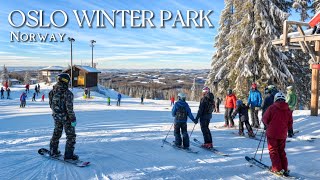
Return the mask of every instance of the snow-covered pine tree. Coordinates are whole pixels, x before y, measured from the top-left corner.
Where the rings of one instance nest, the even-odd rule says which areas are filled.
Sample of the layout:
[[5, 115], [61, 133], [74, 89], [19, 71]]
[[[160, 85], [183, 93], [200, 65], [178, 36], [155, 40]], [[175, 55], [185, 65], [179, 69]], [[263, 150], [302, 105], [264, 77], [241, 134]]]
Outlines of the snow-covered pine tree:
[[305, 21], [309, 18], [310, 18], [310, 16], [308, 12], [309, 9], [311, 9], [311, 0], [294, 0], [293, 5], [292, 7], [296, 10], [295, 11], [299, 13], [300, 15], [300, 21], [304, 22]]
[[29, 72], [27, 70], [25, 73], [24, 80], [24, 84], [29, 84], [30, 82], [31, 77]]
[[[228, 40], [221, 43], [216, 38], [216, 45], [217, 51], [212, 59], [212, 69], [208, 77], [207, 85], [216, 85], [217, 95], [224, 95], [227, 88], [231, 88], [236, 90], [237, 95], [242, 98], [246, 99], [251, 83], [256, 81], [260, 86], [261, 90], [269, 84], [274, 84], [282, 89], [290, 82], [294, 81], [293, 74], [288, 70], [287, 62], [290, 57], [288, 53], [282, 52], [278, 49], [272, 46], [271, 41], [282, 34], [282, 27], [283, 21], [287, 19], [290, 6], [283, 4], [283, 0], [246, 0], [226, 1], [226, 7], [221, 15], [219, 33], [218, 37], [222, 37]], [[227, 51], [225, 56], [220, 53], [222, 50]], [[223, 29], [230, 29], [229, 33]], [[232, 21], [227, 21], [230, 17]], [[224, 22], [230, 22], [225, 24]]]
[[3, 84], [8, 81], [9, 81], [9, 73], [7, 68], [4, 64], [3, 69], [1, 75], [2, 82], [1, 83]]

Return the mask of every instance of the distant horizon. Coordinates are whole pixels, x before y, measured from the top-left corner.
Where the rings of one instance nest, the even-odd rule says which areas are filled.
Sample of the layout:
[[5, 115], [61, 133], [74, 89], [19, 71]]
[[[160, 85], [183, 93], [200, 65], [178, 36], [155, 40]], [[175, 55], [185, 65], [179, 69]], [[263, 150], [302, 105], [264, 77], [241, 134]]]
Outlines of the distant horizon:
[[[90, 46], [90, 40], [96, 40], [93, 50], [94, 62], [98, 63], [97, 67], [101, 68], [124, 69], [122, 68], [147, 69], [170, 68], [172, 67], [186, 69], [197, 69], [210, 68], [211, 60], [214, 50], [214, 38], [217, 34], [220, 13], [224, 7], [224, 1], [213, 2], [209, 0], [199, 1], [193, 0], [187, 1], [179, 0], [152, 2], [145, 0], [135, 2], [113, 1], [100, 1], [96, 2], [74, 1], [55, 1], [49, 0], [45, 2], [40, 1], [36, 3], [20, 0], [11, 0], [2, 4], [0, 15], [0, 20], [2, 27], [0, 30], [0, 41], [1, 45], [0, 56], [0, 64], [6, 64], [9, 66], [19, 66], [22, 64], [28, 66], [36, 66], [40, 64], [47, 66], [59, 64], [66, 66], [70, 63], [70, 43], [67, 38], [71, 37], [75, 39], [73, 43], [73, 58], [74, 64], [79, 64], [83, 62], [91, 63], [92, 50]], [[66, 12], [71, 15], [74, 9], [91, 11], [105, 8], [107, 11], [113, 9], [147, 9], [155, 12], [159, 12], [163, 9], [174, 12], [179, 10], [185, 14], [188, 10], [203, 11], [213, 10], [214, 12], [210, 17], [214, 28], [209, 28], [207, 24], [201, 28], [197, 28], [191, 23], [191, 28], [183, 28], [181, 23], [177, 23], [176, 28], [167, 27], [163, 28], [152, 28], [148, 26], [145, 28], [89, 28], [86, 26], [80, 29], [76, 21], [69, 20], [67, 27], [57, 28], [53, 27], [49, 28], [29, 28], [25, 26], [21, 28], [15, 28], [11, 26], [8, 21], [8, 15], [15, 10], [20, 10], [27, 14], [28, 11], [35, 9], [44, 11], [44, 18], [45, 24], [49, 22], [50, 13], [58, 9]], [[20, 42], [10, 42], [10, 32], [18, 32], [30, 34], [31, 33], [50, 34], [66, 33], [64, 42], [30, 42], [26, 43]], [[16, 24], [21, 22], [21, 16], [17, 13], [11, 18]], [[159, 14], [156, 14], [155, 21], [159, 20]], [[57, 16], [57, 21], [61, 20], [61, 14]], [[26, 15], [27, 21], [31, 22], [30, 18]]]

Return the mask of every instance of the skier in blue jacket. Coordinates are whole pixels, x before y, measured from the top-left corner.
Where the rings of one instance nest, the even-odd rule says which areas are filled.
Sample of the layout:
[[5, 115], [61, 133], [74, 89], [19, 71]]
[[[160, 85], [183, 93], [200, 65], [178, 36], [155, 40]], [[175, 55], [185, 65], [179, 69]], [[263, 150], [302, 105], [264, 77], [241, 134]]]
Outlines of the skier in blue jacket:
[[120, 106], [122, 96], [119, 92], [118, 94], [117, 102], [117, 106]]
[[[188, 149], [190, 144], [189, 143], [189, 136], [187, 130], [187, 122], [188, 116], [196, 125], [197, 123], [195, 119], [187, 102], [186, 101], [186, 95], [183, 93], [179, 93], [178, 95], [178, 99], [179, 99], [174, 105], [172, 109], [172, 114], [174, 118], [175, 116], [174, 123], [174, 127], [175, 145], [179, 147], [183, 146], [181, 147], [187, 149]], [[182, 142], [181, 134], [182, 133], [183, 140]]]
[[251, 126], [255, 128], [259, 128], [260, 125], [259, 120], [258, 114], [259, 110], [261, 107], [262, 102], [262, 98], [261, 94], [259, 90], [257, 90], [257, 85], [256, 83], [252, 83], [252, 84], [248, 99], [248, 105], [250, 108], [251, 115], [251, 119], [252, 123]]

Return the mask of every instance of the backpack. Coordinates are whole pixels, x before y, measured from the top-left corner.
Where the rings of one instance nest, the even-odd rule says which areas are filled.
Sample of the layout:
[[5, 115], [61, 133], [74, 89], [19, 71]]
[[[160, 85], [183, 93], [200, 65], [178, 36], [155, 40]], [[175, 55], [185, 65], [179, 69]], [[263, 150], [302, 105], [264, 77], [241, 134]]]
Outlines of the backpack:
[[210, 96], [208, 97], [206, 97], [206, 101], [207, 101], [205, 106], [204, 113], [206, 114], [210, 114], [214, 111], [215, 107], [214, 96], [212, 93], [207, 94]]
[[187, 111], [185, 107], [181, 106], [180, 105], [177, 109], [176, 114], [176, 120], [186, 120], [187, 118]]
[[65, 97], [65, 92], [63, 91], [51, 91], [50, 94], [50, 107], [54, 113], [64, 113], [66, 112]]

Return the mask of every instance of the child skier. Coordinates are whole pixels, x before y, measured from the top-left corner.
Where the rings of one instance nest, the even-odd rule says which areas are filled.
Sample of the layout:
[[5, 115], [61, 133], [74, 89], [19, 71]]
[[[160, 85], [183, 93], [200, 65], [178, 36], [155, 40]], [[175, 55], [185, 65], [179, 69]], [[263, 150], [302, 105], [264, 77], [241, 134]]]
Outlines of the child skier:
[[271, 171], [280, 174], [287, 176], [289, 172], [288, 169], [288, 162], [285, 150], [287, 134], [288, 130], [291, 130], [293, 122], [292, 114], [287, 103], [284, 101], [286, 100], [285, 96], [281, 91], [275, 95], [274, 100], [274, 104], [269, 107], [263, 116], [263, 121], [267, 128], [266, 133], [268, 145], [269, 152], [272, 164]]
[[[175, 145], [180, 148], [182, 145], [182, 148], [188, 149], [190, 144], [189, 143], [189, 136], [187, 130], [187, 118], [189, 117], [195, 124], [197, 123], [194, 118], [191, 112], [191, 110], [188, 104], [189, 103], [184, 102], [186, 101], [186, 95], [183, 93], [179, 93], [178, 95], [178, 99], [179, 99], [174, 105], [172, 110], [172, 114], [174, 118], [175, 116], [174, 125], [174, 126]], [[183, 139], [183, 141], [181, 137], [181, 133], [182, 133]]]
[[249, 107], [242, 102], [242, 100], [237, 100], [236, 103], [237, 106], [231, 117], [232, 117], [233, 120], [238, 113], [239, 113], [239, 134], [240, 136], [244, 136], [244, 129], [243, 125], [245, 124], [246, 128], [247, 128], [249, 137], [255, 137], [254, 133], [253, 133], [251, 125], [249, 123], [249, 118], [248, 113]]
[[20, 97], [20, 103], [21, 101], [20, 107], [23, 108], [26, 106], [26, 100], [27, 96], [25, 92], [24, 91]]
[[111, 100], [109, 96], [107, 99], [108, 106], [110, 106]]

